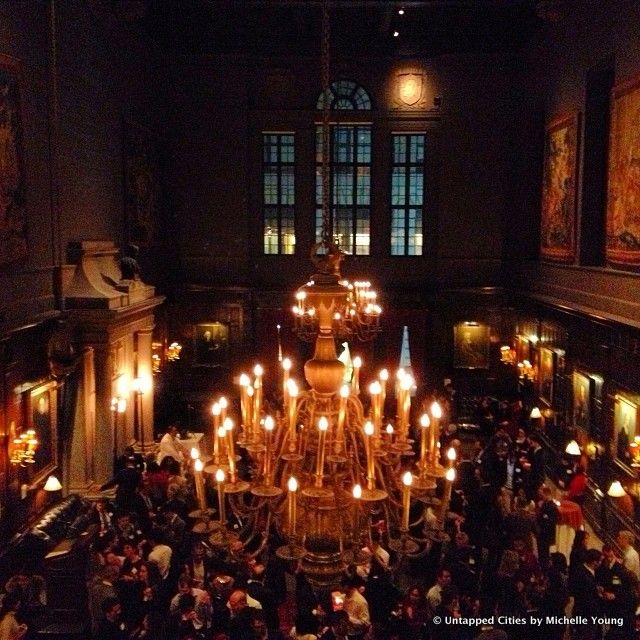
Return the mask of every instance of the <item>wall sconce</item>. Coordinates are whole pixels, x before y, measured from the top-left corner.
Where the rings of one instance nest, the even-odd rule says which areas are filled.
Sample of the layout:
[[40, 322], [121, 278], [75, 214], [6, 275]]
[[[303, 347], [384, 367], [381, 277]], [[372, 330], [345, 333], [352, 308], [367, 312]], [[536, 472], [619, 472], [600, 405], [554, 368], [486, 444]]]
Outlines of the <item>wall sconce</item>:
[[506, 364], [511, 365], [515, 364], [516, 360], [516, 355], [515, 351], [511, 347], [507, 345], [500, 346], [500, 358], [502, 363]]
[[58, 478], [54, 475], [50, 475], [47, 480], [43, 488], [45, 492], [54, 492], [62, 490], [62, 486]]
[[625, 490], [621, 485], [620, 481], [617, 480], [612, 482], [607, 492], [607, 496], [614, 498], [619, 498], [623, 497], [627, 495]]
[[36, 437], [36, 432], [32, 429], [29, 430], [14, 439], [10, 462], [12, 464], [23, 466], [35, 463], [35, 454], [39, 443]]
[[581, 456], [581, 451], [580, 447], [577, 442], [577, 441], [572, 439], [565, 447], [565, 453], [572, 456]]
[[166, 348], [166, 356], [167, 360], [172, 362], [180, 359], [180, 354], [182, 349], [182, 345], [177, 342], [173, 342]]

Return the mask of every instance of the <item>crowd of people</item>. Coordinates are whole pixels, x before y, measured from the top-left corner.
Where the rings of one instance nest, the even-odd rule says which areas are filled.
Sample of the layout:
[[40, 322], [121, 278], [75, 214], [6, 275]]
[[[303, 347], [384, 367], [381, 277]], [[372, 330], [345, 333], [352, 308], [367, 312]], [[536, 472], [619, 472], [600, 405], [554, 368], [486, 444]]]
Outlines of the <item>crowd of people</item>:
[[[129, 448], [119, 460], [114, 478], [102, 488], [115, 488], [115, 497], [94, 502], [91, 518], [96, 530], [87, 584], [91, 637], [95, 640], [279, 640], [492, 640], [632, 640], [635, 636], [640, 564], [632, 532], [620, 531], [617, 547], [591, 548], [586, 530], [577, 531], [569, 559], [554, 550], [558, 517], [555, 493], [545, 476], [544, 448], [539, 434], [529, 429], [522, 406], [483, 398], [477, 401], [472, 418], [480, 427], [479, 433], [462, 432], [453, 421], [441, 434], [441, 451], [453, 446], [458, 452], [457, 475], [445, 523], [448, 538], [422, 546], [414, 557], [399, 557], [388, 548], [388, 531], [383, 522], [363, 534], [363, 562], [346, 567], [340, 586], [327, 593], [314, 591], [303, 572], [275, 556], [279, 532], [267, 530], [264, 544], [242, 538], [242, 520], [231, 513], [228, 525], [240, 532], [231, 545], [215, 545], [206, 532], [195, 532], [188, 514], [196, 507], [194, 488], [173, 429], [164, 436], [159, 456], [146, 460]], [[29, 607], [41, 597], [26, 592], [34, 577], [8, 583], [0, 608], [0, 640], [15, 640], [30, 635]], [[417, 540], [425, 537], [422, 522], [410, 531]], [[577, 460], [573, 475], [585, 474]], [[430, 509], [416, 500], [412, 509]], [[415, 510], [410, 521], [420, 521]]]

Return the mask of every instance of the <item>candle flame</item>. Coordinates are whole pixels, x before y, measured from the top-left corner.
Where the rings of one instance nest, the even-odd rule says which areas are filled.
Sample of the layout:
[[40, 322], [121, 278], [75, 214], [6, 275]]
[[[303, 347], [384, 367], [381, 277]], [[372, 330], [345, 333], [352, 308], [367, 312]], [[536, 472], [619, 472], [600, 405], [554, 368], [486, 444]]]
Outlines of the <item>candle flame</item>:
[[442, 409], [437, 401], [434, 401], [431, 406], [431, 413], [434, 418], [439, 419], [442, 417]]
[[318, 425], [319, 430], [322, 431], [327, 431], [329, 425], [328, 420], [325, 416], [321, 416], [319, 420]]
[[405, 486], [409, 487], [412, 485], [413, 479], [412, 472], [408, 471], [404, 473], [402, 477], [402, 481]]
[[225, 481], [225, 473], [223, 469], [219, 468], [216, 472], [215, 477], [216, 482], [221, 483]]
[[287, 487], [290, 492], [296, 492], [298, 489], [298, 483], [297, 479], [293, 476], [291, 476], [288, 481]]
[[353, 494], [354, 499], [359, 500], [362, 496], [362, 488], [360, 484], [355, 484], [352, 491], [352, 496]]
[[426, 428], [430, 427], [430, 419], [428, 415], [429, 414], [423, 413], [420, 419], [420, 423], [421, 427]]

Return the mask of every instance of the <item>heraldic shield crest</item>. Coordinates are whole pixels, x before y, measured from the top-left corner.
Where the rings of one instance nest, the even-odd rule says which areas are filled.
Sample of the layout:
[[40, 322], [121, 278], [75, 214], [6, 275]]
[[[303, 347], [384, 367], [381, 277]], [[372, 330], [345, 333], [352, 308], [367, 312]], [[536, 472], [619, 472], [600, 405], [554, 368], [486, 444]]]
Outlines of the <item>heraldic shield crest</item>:
[[398, 95], [401, 102], [408, 106], [412, 106], [418, 103], [423, 97], [423, 93], [424, 89], [423, 84], [423, 75], [419, 73], [400, 73], [398, 76]]

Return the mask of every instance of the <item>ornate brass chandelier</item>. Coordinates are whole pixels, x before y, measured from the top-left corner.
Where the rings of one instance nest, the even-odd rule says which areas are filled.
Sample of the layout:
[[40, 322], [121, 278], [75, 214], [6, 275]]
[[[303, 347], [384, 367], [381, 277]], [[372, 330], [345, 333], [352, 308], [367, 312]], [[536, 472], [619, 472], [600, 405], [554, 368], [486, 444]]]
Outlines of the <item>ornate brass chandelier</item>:
[[[282, 359], [282, 379], [278, 386], [281, 403], [270, 416], [265, 410], [263, 368], [256, 364], [252, 376], [240, 374], [240, 432], [236, 437], [232, 420], [226, 415], [227, 401], [222, 399], [213, 405], [213, 460], [206, 468], [195, 453], [194, 474], [201, 516], [206, 519], [208, 513], [201, 471], [214, 475], [219, 497], [219, 522], [217, 528], [205, 521], [202, 528], [216, 528], [213, 538], [216, 544], [227, 545], [233, 537], [226, 528], [225, 510], [227, 505], [245, 525], [248, 535], [258, 532], [262, 537], [260, 550], [274, 531], [283, 542], [276, 552], [285, 560], [299, 560], [312, 586], [323, 588], [336, 584], [347, 562], [360, 562], [374, 511], [387, 529], [390, 546], [401, 556], [425, 552], [432, 540], [441, 538], [454, 475], [455, 450], [448, 451], [448, 468], [442, 465], [439, 447], [441, 410], [437, 402], [420, 418], [418, 463], [411, 430], [411, 394], [416, 384], [410, 374], [400, 370], [395, 379], [395, 418], [386, 420], [388, 372], [384, 369], [368, 388], [368, 398], [360, 399], [360, 366], [355, 366], [352, 378], [345, 383], [345, 365], [337, 358], [336, 339], [372, 340], [378, 333], [381, 309], [369, 282], [346, 282], [339, 271], [343, 254], [333, 240], [330, 226], [329, 151], [329, 14], [326, 0], [322, 12], [323, 147], [322, 164], [322, 238], [310, 251], [316, 273], [295, 293], [294, 329], [300, 339], [315, 342], [314, 356], [303, 366], [308, 389], [304, 390], [291, 376], [292, 364], [288, 358]], [[250, 480], [238, 477], [235, 447], [245, 448], [251, 467]], [[439, 477], [445, 483], [441, 501], [435, 498], [436, 481]]]

